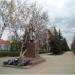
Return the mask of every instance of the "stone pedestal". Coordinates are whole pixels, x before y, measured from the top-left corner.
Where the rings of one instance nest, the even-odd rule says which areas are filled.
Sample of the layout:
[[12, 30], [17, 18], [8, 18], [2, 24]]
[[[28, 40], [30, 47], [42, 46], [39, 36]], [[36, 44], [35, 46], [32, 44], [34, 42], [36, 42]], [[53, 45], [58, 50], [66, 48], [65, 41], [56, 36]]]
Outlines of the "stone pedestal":
[[32, 43], [30, 40], [29, 44], [28, 42], [26, 46], [27, 50], [26, 55], [28, 57], [36, 57], [38, 54], [38, 50], [36, 49], [37, 47], [36, 46], [36, 42], [35, 44], [32, 40]]

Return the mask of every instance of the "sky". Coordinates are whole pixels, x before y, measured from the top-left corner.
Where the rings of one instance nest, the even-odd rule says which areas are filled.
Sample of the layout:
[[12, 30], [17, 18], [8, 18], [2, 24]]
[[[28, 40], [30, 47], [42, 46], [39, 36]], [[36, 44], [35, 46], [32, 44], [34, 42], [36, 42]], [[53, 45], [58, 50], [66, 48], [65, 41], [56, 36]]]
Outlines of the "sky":
[[54, 25], [55, 27], [56, 25], [56, 28], [61, 30], [62, 34], [66, 39], [67, 40], [69, 45], [71, 44], [73, 37], [75, 33], [75, 9], [74, 11], [75, 7], [75, 0], [34, 0], [37, 1], [39, 5], [41, 5], [48, 13], [50, 21], [50, 23]]
[[[50, 24], [56, 26], [56, 28], [61, 30], [62, 34], [66, 39], [69, 45], [71, 44], [73, 37], [75, 33], [75, 24], [74, 26], [75, 22], [75, 9], [74, 11], [75, 4], [75, 0], [27, 0], [31, 2], [34, 1], [32, 2], [36, 1], [43, 9], [47, 11], [49, 16], [50, 22]], [[22, 1], [24, 0], [20, 0]]]

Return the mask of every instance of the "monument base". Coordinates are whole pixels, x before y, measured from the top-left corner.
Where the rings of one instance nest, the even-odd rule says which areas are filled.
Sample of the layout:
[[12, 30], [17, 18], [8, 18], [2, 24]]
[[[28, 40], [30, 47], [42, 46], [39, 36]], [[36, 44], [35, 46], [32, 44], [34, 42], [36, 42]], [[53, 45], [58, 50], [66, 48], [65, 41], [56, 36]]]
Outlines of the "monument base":
[[28, 69], [41, 63], [45, 61], [45, 59], [41, 58], [43, 57], [38, 56], [34, 58], [30, 58], [30, 63], [24, 66], [18, 67], [14, 65], [5, 64], [7, 65], [3, 64], [3, 67], [7, 67], [16, 68]]
[[25, 55], [27, 57], [34, 57], [34, 58], [38, 56], [38, 50], [36, 44], [36, 43], [30, 41], [30, 43], [29, 41], [26, 45], [27, 51]]

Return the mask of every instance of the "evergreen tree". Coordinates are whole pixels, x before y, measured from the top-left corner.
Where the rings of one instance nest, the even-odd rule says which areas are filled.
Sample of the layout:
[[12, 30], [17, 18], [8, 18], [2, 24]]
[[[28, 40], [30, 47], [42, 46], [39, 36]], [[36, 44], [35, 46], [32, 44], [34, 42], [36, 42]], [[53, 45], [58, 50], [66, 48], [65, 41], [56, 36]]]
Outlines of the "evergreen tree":
[[70, 51], [69, 47], [65, 38], [64, 38], [62, 42], [62, 49], [65, 51]]
[[64, 38], [63, 37], [59, 28], [59, 38], [60, 40]]
[[58, 38], [58, 34], [59, 35], [55, 27], [54, 28], [54, 37], [57, 38]]
[[69, 49], [66, 39], [64, 38], [63, 37], [60, 30], [59, 31], [58, 33], [55, 27], [54, 28], [54, 34], [50, 42], [50, 46], [51, 48], [50, 52], [53, 54], [60, 54], [64, 52], [69, 50]]
[[63, 38], [63, 37], [60, 30], [59, 31], [59, 38], [61, 45], [62, 51], [69, 51], [70, 50], [66, 40], [67, 39]]
[[59, 34], [54, 26], [54, 35], [50, 42], [51, 50], [49, 51], [53, 54], [60, 54], [62, 52], [61, 45], [60, 38], [59, 38], [61, 35], [61, 33], [59, 37], [59, 35]]

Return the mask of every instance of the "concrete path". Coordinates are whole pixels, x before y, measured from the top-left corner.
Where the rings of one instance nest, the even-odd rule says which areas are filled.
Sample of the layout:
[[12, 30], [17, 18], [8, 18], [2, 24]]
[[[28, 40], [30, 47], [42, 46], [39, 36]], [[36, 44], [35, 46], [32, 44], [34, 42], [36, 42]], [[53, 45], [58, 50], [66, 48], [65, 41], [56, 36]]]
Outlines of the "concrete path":
[[3, 61], [11, 58], [12, 57], [6, 57], [0, 58], [0, 74], [75, 74], [75, 54], [74, 56], [72, 52], [66, 52], [65, 54], [61, 55], [56, 55], [56, 56], [45, 54], [41, 54], [40, 56], [44, 58], [45, 60], [46, 58], [46, 62], [44, 62], [33, 67], [29, 69], [24, 69], [14, 68], [6, 67], [2, 67], [2, 63]]

